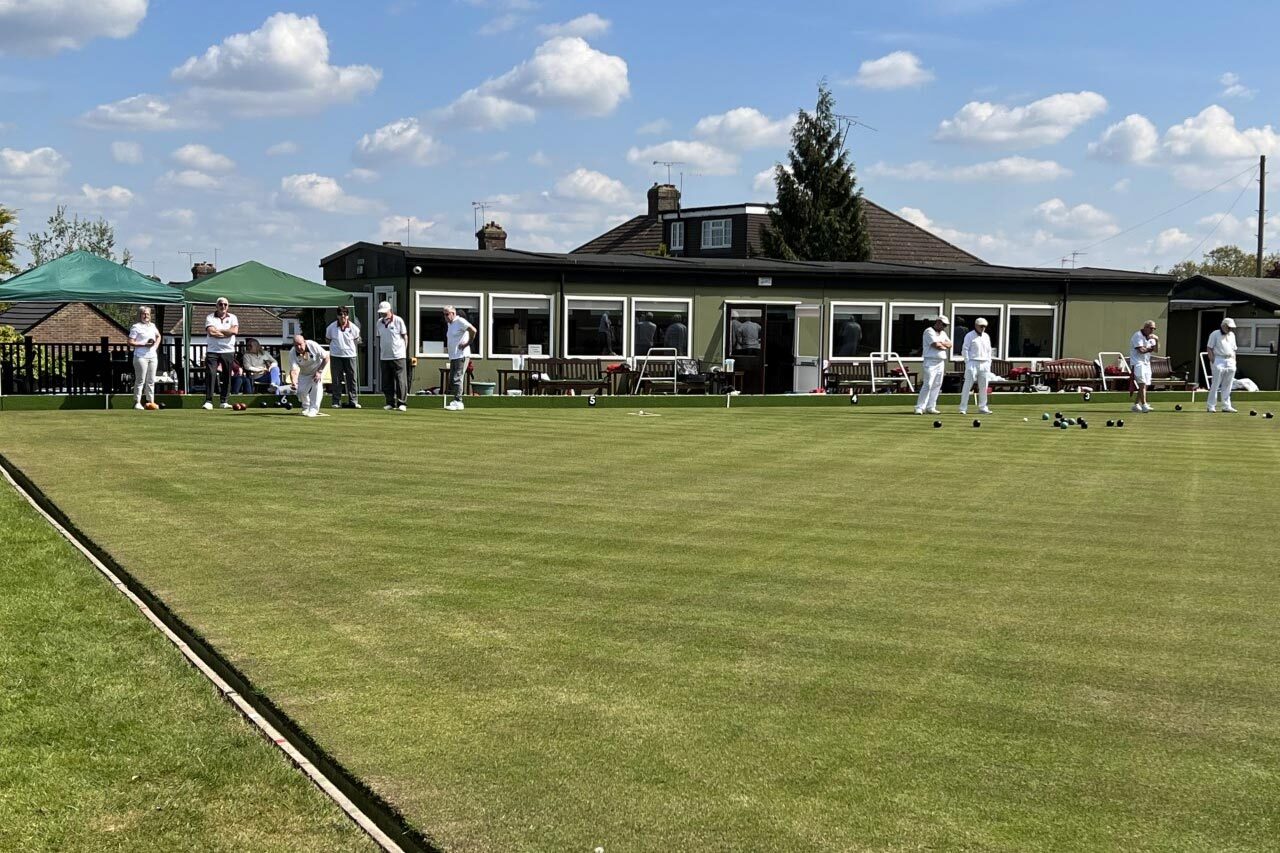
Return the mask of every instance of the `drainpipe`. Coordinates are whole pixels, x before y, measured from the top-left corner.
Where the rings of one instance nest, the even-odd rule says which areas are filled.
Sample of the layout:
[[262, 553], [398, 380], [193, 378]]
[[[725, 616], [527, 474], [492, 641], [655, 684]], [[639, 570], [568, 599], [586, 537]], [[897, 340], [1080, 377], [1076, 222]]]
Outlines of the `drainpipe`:
[[[561, 314], [562, 318], [562, 326], [560, 339], [562, 340], [567, 330], [563, 329], [563, 324], [567, 323], [567, 313], [565, 310], [565, 275], [562, 271], [559, 276], [559, 301], [558, 310]], [[560, 340], [553, 340], [552, 347], [552, 352], [554, 353], [563, 348]], [[561, 351], [557, 357], [562, 358], [566, 357], [566, 351]]]
[[1063, 358], [1067, 356], [1065, 354], [1066, 342], [1065, 334], [1070, 290], [1070, 280], [1069, 275], [1063, 279], [1063, 294], [1062, 309], [1059, 322], [1060, 327], [1059, 332], [1059, 342], [1060, 348], [1057, 358]]

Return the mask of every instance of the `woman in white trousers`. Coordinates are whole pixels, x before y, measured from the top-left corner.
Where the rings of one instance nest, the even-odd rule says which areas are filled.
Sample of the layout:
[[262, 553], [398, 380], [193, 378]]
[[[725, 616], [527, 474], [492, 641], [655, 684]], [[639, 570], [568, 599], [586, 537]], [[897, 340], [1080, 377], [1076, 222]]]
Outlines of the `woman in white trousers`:
[[157, 352], [160, 341], [160, 333], [152, 321], [152, 313], [149, 307], [143, 306], [138, 309], [138, 320], [130, 329], [128, 335], [129, 343], [134, 347], [133, 352], [135, 409], [144, 409], [144, 395], [146, 403], [154, 403], [154, 390], [157, 367]]

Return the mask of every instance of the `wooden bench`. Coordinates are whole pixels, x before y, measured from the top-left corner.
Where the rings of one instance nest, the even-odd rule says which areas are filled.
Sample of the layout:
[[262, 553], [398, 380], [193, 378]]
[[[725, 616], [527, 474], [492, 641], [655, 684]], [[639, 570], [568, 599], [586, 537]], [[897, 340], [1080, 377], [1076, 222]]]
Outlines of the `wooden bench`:
[[550, 358], [529, 361], [527, 367], [530, 372], [530, 388], [533, 393], [559, 393], [594, 390], [601, 394], [607, 393], [612, 381], [605, 369], [605, 363], [598, 359], [569, 359]]
[[[1177, 373], [1173, 371], [1171, 358], [1166, 356], [1158, 356], [1152, 355], [1151, 362], [1152, 383], [1149, 390], [1191, 390], [1195, 389], [1195, 383], [1189, 378], [1187, 373]], [[1128, 389], [1131, 393], [1134, 389], [1130, 376], [1124, 377], [1109, 377], [1110, 380], [1122, 378], [1127, 380]], [[1129, 358], [1125, 356], [1125, 363], [1132, 369]]]
[[858, 362], [830, 362], [823, 374], [823, 385], [829, 393], [847, 390], [860, 393], [873, 391], [872, 379], [874, 375], [874, 390], [884, 392], [896, 392], [906, 389], [910, 377], [910, 387], [919, 387], [915, 374], [901, 375], [894, 375], [887, 363], [879, 361], [875, 362], [860, 361]]
[[1101, 375], [1097, 363], [1083, 359], [1065, 358], [1041, 363], [1038, 370], [1053, 391], [1077, 388], [1085, 385], [1101, 387]]
[[991, 372], [995, 376], [1002, 377], [998, 379], [992, 379], [989, 384], [989, 391], [1023, 391], [1028, 390], [1028, 385], [1024, 377], [1011, 377], [1012, 372], [1019, 366], [1006, 359], [992, 359]]

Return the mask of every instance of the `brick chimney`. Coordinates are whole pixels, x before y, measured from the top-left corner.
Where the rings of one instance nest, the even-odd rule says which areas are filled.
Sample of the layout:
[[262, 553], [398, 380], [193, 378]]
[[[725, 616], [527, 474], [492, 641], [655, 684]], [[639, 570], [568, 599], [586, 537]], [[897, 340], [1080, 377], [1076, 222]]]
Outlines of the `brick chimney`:
[[656, 219], [661, 213], [674, 212], [680, 210], [680, 201], [681, 195], [678, 188], [670, 184], [659, 184], [655, 183], [648, 192], [648, 216]]
[[490, 222], [476, 232], [479, 250], [500, 250], [506, 248], [507, 234], [503, 228], [495, 222]]
[[191, 267], [192, 281], [212, 275], [218, 271], [212, 263], [204, 262], [197, 262]]

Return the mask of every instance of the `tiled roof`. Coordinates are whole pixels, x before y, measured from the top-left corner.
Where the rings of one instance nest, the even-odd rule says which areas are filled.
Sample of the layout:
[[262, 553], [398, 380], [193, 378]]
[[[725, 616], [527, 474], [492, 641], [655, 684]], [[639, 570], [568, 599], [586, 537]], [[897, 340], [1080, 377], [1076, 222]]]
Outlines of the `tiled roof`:
[[63, 306], [59, 303], [13, 303], [8, 310], [0, 313], [0, 325], [5, 325], [13, 327], [17, 333], [23, 334]]
[[[980, 259], [882, 207], [863, 198], [864, 219], [872, 245], [873, 260], [895, 263], [956, 263], [961, 264], [984, 263]], [[638, 216], [572, 250], [576, 254], [655, 253], [662, 242], [662, 228], [659, 221], [649, 216]], [[760, 254], [763, 230], [767, 227], [769, 216], [750, 212], [747, 216], [748, 248], [752, 254]], [[696, 208], [686, 211], [696, 215]]]
[[871, 238], [873, 260], [891, 262], [914, 263], [982, 263], [982, 260], [884, 208], [864, 198], [863, 202], [864, 220]]
[[631, 253], [652, 253], [657, 251], [662, 241], [662, 229], [660, 221], [645, 214], [632, 218], [571, 251], [575, 253], [604, 254]]
[[[239, 337], [280, 337], [282, 332], [281, 315], [264, 308], [247, 306], [237, 309], [233, 304], [231, 311], [239, 321]], [[193, 337], [204, 336], [204, 318], [214, 310], [214, 305], [191, 305], [191, 333]], [[171, 323], [166, 320], [165, 334], [181, 335], [181, 318], [180, 313]]]
[[1280, 279], [1232, 276], [1196, 275], [1180, 283], [1175, 290], [1175, 295], [1193, 285], [1203, 282], [1208, 282], [1220, 288], [1224, 288], [1249, 298], [1272, 310], [1280, 309]]

